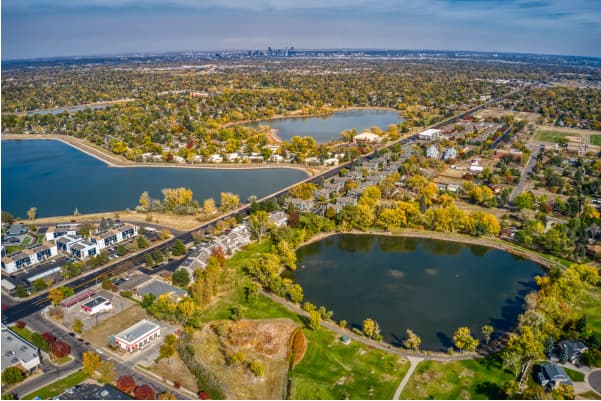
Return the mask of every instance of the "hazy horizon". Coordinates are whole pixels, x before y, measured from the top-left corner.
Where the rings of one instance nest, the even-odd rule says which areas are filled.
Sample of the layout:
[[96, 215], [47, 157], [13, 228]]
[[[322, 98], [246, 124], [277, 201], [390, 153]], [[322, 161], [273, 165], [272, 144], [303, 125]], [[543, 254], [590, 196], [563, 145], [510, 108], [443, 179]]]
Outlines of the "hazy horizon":
[[601, 0], [503, 0], [331, 0], [326, 3], [316, 0], [299, 1], [285, 0], [167, 0], [5, 0], [2, 4], [2, 61], [26, 59], [89, 56], [105, 56], [194, 51], [242, 50], [290, 47], [309, 49], [400, 49], [498, 52], [601, 57]]

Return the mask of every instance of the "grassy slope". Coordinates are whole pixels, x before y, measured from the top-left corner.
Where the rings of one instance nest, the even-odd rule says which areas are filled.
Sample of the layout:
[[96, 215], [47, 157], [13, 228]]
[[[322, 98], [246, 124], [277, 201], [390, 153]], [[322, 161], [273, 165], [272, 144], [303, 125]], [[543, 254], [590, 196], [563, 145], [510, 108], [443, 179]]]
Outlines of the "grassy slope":
[[513, 375], [502, 369], [500, 357], [495, 355], [490, 357], [473, 360], [446, 362], [424, 361], [419, 364], [401, 395], [401, 399], [504, 399], [503, 387], [505, 383], [513, 379]]
[[62, 394], [65, 390], [78, 384], [86, 380], [88, 376], [83, 370], [79, 370], [38, 390], [35, 391], [23, 397], [22, 399], [32, 399], [38, 395], [41, 399], [51, 399], [56, 396]]
[[408, 361], [382, 351], [371, 349], [360, 343], [354, 342], [349, 345], [342, 345], [335, 337], [333, 333], [324, 329], [316, 331], [305, 330], [309, 346], [303, 360], [292, 372], [293, 381], [291, 394], [291, 398], [298, 399], [343, 399], [347, 397], [355, 399], [391, 399], [396, 389], [409, 367]]
[[587, 327], [596, 332], [601, 333], [601, 309], [599, 306], [601, 303], [601, 288], [597, 287], [591, 290], [587, 295], [580, 299], [576, 306], [576, 309], [583, 312], [587, 318]]

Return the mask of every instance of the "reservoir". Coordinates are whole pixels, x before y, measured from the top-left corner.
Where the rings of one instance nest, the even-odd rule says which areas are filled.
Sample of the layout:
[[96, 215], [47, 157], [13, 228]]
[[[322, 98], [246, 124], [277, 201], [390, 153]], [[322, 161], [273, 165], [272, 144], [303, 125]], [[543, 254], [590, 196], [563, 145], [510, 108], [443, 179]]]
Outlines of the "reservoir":
[[205, 199], [211, 197], [219, 204], [220, 192], [231, 192], [239, 195], [242, 203], [251, 195], [262, 197], [308, 177], [302, 170], [282, 168], [236, 170], [232, 169], [206, 169], [155, 167], [114, 168], [62, 142], [51, 140], [3, 140], [1, 153], [2, 183], [2, 209], [22, 218], [26, 218], [26, 212], [31, 207], [37, 207], [39, 217], [73, 214], [76, 207], [80, 213], [88, 213], [130, 209], [135, 209], [141, 192], [148, 191], [151, 197], [162, 199], [161, 189], [168, 187], [186, 187], [192, 189], [195, 199], [201, 203]]
[[339, 111], [325, 116], [289, 118], [284, 118], [254, 122], [246, 125], [256, 128], [262, 125], [268, 125], [269, 127], [278, 131], [278, 136], [283, 140], [289, 141], [293, 136], [310, 136], [314, 138], [316, 142], [322, 143], [326, 143], [333, 140], [342, 140], [341, 132], [354, 128], [360, 133], [365, 130], [375, 126], [385, 131], [390, 124], [396, 124], [403, 121], [397, 111], [390, 110], [363, 109], [359, 110]]
[[349, 327], [361, 327], [364, 319], [371, 318], [378, 322], [385, 340], [397, 346], [406, 338], [406, 330], [411, 329], [422, 338], [421, 349], [444, 351], [453, 345], [452, 336], [457, 327], [466, 326], [472, 328], [472, 335], [484, 342], [481, 327], [488, 323], [496, 329], [492, 337], [516, 327], [517, 315], [522, 312], [523, 296], [536, 289], [533, 276], [542, 274], [541, 267], [532, 261], [496, 249], [447, 241], [416, 238], [364, 235], [338, 234], [298, 249], [298, 260], [294, 278], [303, 287], [305, 300], [333, 311], [335, 321], [347, 320]]

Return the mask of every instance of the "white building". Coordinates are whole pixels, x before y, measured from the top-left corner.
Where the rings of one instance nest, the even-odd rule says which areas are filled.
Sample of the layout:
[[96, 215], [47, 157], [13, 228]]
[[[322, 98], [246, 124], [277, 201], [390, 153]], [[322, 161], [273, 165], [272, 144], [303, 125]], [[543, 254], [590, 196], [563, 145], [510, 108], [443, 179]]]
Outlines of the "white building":
[[382, 142], [383, 138], [373, 133], [367, 131], [357, 135], [353, 138], [353, 142], [356, 143], [378, 143]]
[[139, 349], [143, 349], [160, 336], [160, 326], [153, 322], [146, 320], [142, 320], [114, 336], [114, 341], [115, 345], [129, 352], [133, 352]]
[[70, 235], [72, 236], [77, 235], [77, 227], [71, 226], [66, 227], [56, 225], [58, 226], [48, 228], [45, 234], [45, 238], [47, 241], [51, 241], [62, 236], [66, 235]]
[[113, 306], [109, 299], [99, 296], [90, 301], [85, 303], [81, 305], [82, 310], [87, 314], [92, 316], [98, 313], [103, 313], [112, 310]]
[[223, 158], [221, 155], [217, 154], [213, 154], [209, 156], [207, 160], [210, 163], [221, 163], [223, 162]]
[[1, 343], [2, 353], [1, 364], [2, 370], [11, 367], [16, 367], [29, 374], [35, 371], [41, 363], [37, 348], [16, 334], [6, 326], [2, 324], [1, 333]]
[[431, 141], [437, 139], [441, 134], [441, 130], [437, 129], [432, 129], [432, 128], [418, 134], [418, 138], [422, 140], [427, 140]]
[[99, 245], [95, 242], [93, 242], [82, 237], [70, 236], [64, 236], [56, 239], [57, 248], [62, 251], [68, 254], [81, 260], [83, 260], [90, 256], [96, 256], [100, 252]]
[[336, 158], [328, 158], [323, 161], [323, 164], [327, 166], [336, 166], [339, 164], [339, 160]]
[[1, 263], [2, 268], [5, 272], [10, 274], [42, 262], [57, 255], [58, 253], [56, 245], [46, 241], [45, 243], [39, 244], [2, 258]]
[[443, 154], [443, 159], [445, 160], [456, 159], [457, 157], [457, 153], [456, 149], [451, 147], [446, 149]]
[[439, 151], [436, 145], [432, 145], [426, 149], [426, 157], [433, 159], [438, 159], [439, 157]]

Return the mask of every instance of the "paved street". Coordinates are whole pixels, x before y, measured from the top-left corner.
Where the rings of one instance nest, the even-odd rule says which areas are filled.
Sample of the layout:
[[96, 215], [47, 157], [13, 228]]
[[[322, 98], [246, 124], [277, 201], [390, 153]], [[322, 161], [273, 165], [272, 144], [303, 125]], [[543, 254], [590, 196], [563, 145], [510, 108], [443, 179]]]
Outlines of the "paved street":
[[514, 187], [511, 193], [509, 199], [512, 203], [518, 195], [524, 190], [526, 182], [529, 177], [531, 172], [537, 161], [537, 157], [541, 150], [539, 146], [534, 146], [536, 147], [531, 147], [532, 152], [530, 157], [528, 161], [521, 174], [520, 180], [518, 184]]

